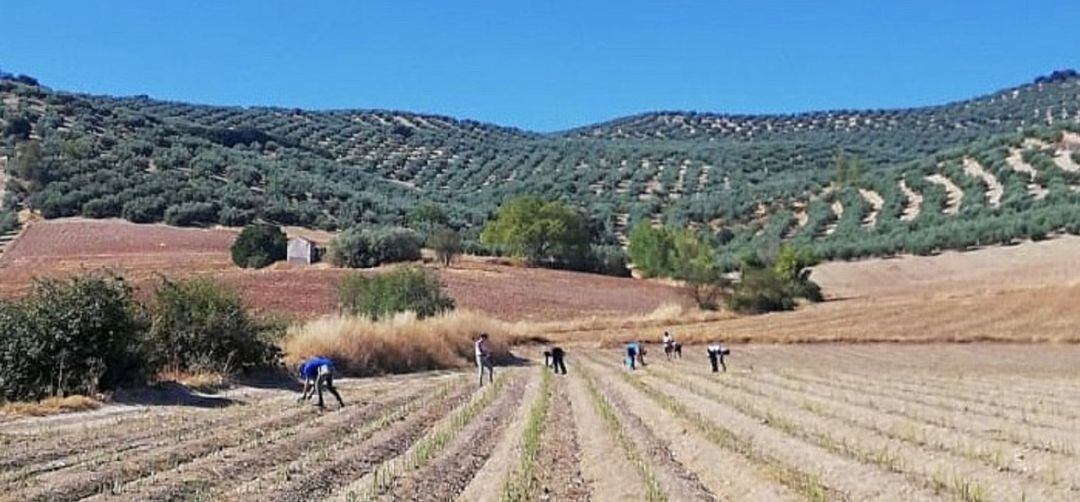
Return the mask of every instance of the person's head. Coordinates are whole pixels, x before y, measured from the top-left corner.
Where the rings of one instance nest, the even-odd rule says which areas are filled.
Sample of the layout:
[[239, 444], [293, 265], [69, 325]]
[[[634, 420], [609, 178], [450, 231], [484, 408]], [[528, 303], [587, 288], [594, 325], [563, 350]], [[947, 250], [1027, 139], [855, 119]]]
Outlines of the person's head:
[[482, 332], [481, 334], [480, 332], [479, 338], [486, 341], [489, 337], [489, 336], [486, 332]]

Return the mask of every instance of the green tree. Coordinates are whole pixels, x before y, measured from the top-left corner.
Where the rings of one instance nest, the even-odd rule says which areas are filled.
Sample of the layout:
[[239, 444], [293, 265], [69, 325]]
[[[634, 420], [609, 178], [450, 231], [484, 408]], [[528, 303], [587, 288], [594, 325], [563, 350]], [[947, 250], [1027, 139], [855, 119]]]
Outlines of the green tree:
[[481, 235], [484, 245], [503, 247], [511, 256], [524, 259], [535, 264], [545, 262], [556, 264], [572, 263], [581, 259], [589, 251], [589, 237], [585, 220], [577, 210], [558, 201], [545, 201], [535, 196], [523, 196], [507, 202], [501, 207], [496, 218], [485, 227]]
[[338, 291], [341, 311], [346, 314], [365, 316], [375, 320], [401, 312], [414, 312], [418, 318], [425, 318], [449, 311], [454, 309], [454, 301], [443, 293], [438, 277], [433, 273], [421, 267], [407, 266], [388, 272], [377, 274], [351, 273], [342, 278]]
[[231, 247], [231, 254], [233, 262], [238, 266], [245, 268], [263, 268], [277, 261], [285, 259], [286, 255], [287, 241], [286, 234], [279, 226], [267, 224], [255, 224], [246, 226]]
[[629, 236], [628, 253], [635, 269], [640, 271], [646, 277], [657, 277], [670, 275], [672, 269], [670, 259], [673, 246], [673, 238], [670, 232], [664, 227], [655, 228], [647, 221], [643, 221], [634, 227]]
[[388, 263], [419, 260], [421, 256], [421, 241], [419, 235], [412, 230], [396, 227], [373, 229], [352, 228], [342, 232], [331, 241], [328, 252], [328, 259], [334, 266], [353, 268], [368, 268]]
[[429, 239], [428, 244], [435, 252], [439, 261], [445, 267], [449, 267], [454, 258], [462, 252], [462, 239], [458, 233], [448, 228], [441, 228], [434, 231]]

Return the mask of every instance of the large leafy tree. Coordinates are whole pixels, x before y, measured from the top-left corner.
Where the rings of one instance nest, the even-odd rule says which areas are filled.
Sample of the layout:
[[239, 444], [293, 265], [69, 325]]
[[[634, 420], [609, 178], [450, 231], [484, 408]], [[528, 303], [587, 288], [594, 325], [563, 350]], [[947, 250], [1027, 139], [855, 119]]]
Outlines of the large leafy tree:
[[535, 196], [527, 195], [509, 201], [502, 205], [496, 218], [483, 229], [481, 239], [484, 244], [505, 249], [512, 256], [525, 259], [532, 263], [550, 262], [555, 263], [573, 263], [587, 254], [589, 249], [589, 236], [585, 220], [577, 210], [561, 202], [544, 200]]

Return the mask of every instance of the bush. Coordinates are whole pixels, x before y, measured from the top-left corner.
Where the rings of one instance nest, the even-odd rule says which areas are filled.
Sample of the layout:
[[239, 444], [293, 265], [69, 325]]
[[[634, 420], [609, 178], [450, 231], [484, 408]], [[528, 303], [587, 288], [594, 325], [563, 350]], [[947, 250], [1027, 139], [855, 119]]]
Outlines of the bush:
[[385, 273], [374, 275], [356, 273], [345, 276], [339, 286], [340, 310], [346, 314], [362, 316], [375, 320], [400, 312], [413, 312], [421, 319], [452, 310], [455, 302], [443, 293], [441, 284], [434, 273], [419, 267], [405, 267]]
[[441, 228], [434, 231], [429, 239], [428, 244], [435, 252], [439, 262], [448, 267], [456, 256], [460, 254], [462, 250], [462, 241], [460, 235], [451, 229]]
[[234, 370], [274, 365], [280, 354], [272, 339], [279, 331], [276, 327], [262, 324], [252, 319], [239, 296], [234, 292], [219, 285], [208, 279], [188, 279], [179, 281], [164, 281], [156, 291], [151, 309], [153, 321], [148, 336], [148, 343], [151, 349], [151, 361], [156, 368], [174, 371], [215, 371], [227, 373]]
[[343, 232], [332, 240], [329, 247], [328, 258], [334, 266], [353, 268], [368, 268], [388, 263], [419, 260], [421, 256], [421, 241], [417, 232], [397, 227], [380, 229], [350, 229]]
[[5, 400], [31, 400], [51, 396], [63, 396], [73, 393], [93, 393], [123, 384], [140, 382], [145, 374], [145, 361], [140, 336], [146, 324], [132, 296], [132, 290], [121, 277], [91, 275], [64, 281], [38, 281], [28, 296], [18, 301], [0, 303], [0, 396]]
[[267, 224], [256, 224], [245, 227], [231, 247], [231, 254], [233, 262], [238, 266], [246, 268], [261, 268], [286, 258], [287, 239], [285, 234], [280, 227]]
[[18, 215], [13, 212], [0, 210], [0, 234], [12, 232], [20, 228], [20, 224], [18, 220]]
[[201, 202], [190, 202], [170, 207], [166, 211], [164, 217], [166, 223], [175, 226], [190, 226], [210, 224], [218, 222], [218, 210], [214, 204]]
[[734, 287], [731, 295], [728, 299], [728, 305], [731, 310], [742, 313], [755, 314], [776, 311], [782, 311], [794, 309], [796, 303], [788, 284], [784, 281], [770, 268], [749, 268], [743, 270], [742, 278]]

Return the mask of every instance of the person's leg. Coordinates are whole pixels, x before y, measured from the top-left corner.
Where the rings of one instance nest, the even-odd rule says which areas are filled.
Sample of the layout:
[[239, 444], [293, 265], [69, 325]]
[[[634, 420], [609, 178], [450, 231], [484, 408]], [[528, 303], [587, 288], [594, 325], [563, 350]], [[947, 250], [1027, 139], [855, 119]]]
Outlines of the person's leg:
[[485, 358], [485, 363], [488, 369], [489, 383], [493, 383], [493, 363], [489, 355], [488, 357]]
[[323, 388], [325, 384], [326, 375], [319, 375], [316, 379], [315, 385], [318, 396], [317, 405], [320, 408], [324, 408]]
[[556, 361], [556, 373], [566, 374], [566, 368], [565, 364], [564, 359], [563, 357], [559, 357]]
[[724, 356], [722, 353], [719, 357], [719, 361], [721, 365], [723, 368], [723, 372], [727, 373], [726, 372], [727, 368], [726, 369], [726, 365], [724, 361]]
[[339, 404], [340, 409], [344, 407], [343, 401], [335, 386], [334, 387], [332, 376], [328, 375], [326, 378], [326, 387], [329, 392], [334, 396]]
[[711, 353], [709, 355], [709, 359], [711, 366], [712, 372], [718, 372], [718, 363], [716, 355], [715, 355]]
[[483, 385], [484, 367], [484, 362], [482, 356], [478, 355], [476, 357], [476, 363], [478, 368], [479, 382], [480, 387], [484, 386]]

